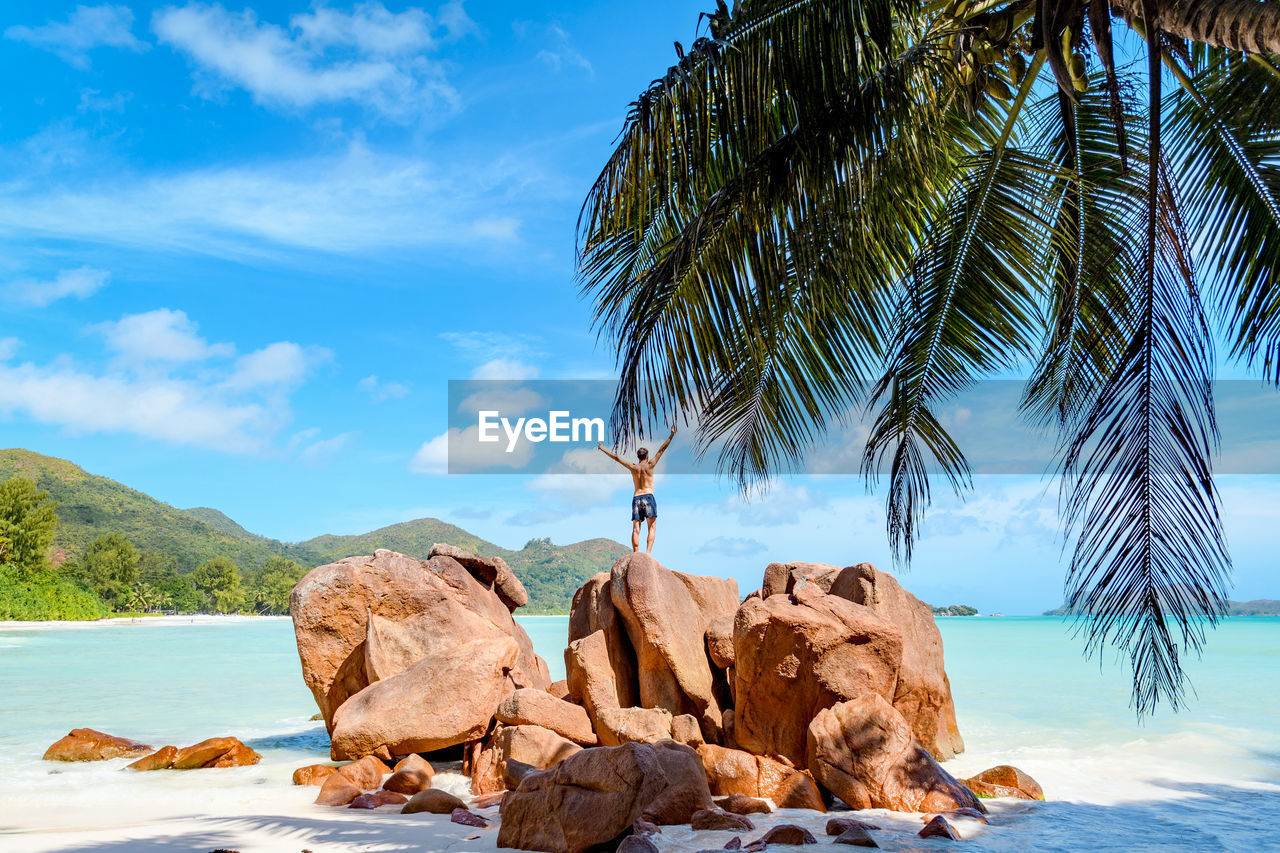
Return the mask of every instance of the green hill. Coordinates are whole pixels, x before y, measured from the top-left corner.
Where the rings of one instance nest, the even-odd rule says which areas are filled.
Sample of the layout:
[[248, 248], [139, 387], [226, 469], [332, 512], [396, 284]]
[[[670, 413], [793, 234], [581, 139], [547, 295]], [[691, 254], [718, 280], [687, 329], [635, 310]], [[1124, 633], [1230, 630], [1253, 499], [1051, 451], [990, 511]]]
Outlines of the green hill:
[[[1270, 599], [1257, 599], [1245, 602], [1228, 600], [1227, 616], [1280, 616], [1280, 600]], [[1044, 616], [1067, 616], [1072, 615], [1072, 611], [1064, 605], [1044, 612]]]
[[595, 539], [568, 545], [553, 545], [549, 539], [533, 539], [520, 550], [504, 549], [448, 522], [427, 518], [401, 523], [358, 535], [324, 535], [299, 543], [286, 543], [252, 534], [219, 510], [205, 507], [181, 510], [107, 478], [93, 475], [69, 462], [19, 449], [0, 450], [0, 482], [14, 476], [28, 477], [59, 502], [59, 524], [54, 553], [59, 558], [79, 557], [93, 540], [106, 533], [120, 533], [139, 548], [172, 556], [184, 573], [217, 556], [230, 557], [244, 572], [257, 570], [272, 556], [286, 556], [309, 568], [352, 555], [370, 554], [379, 547], [424, 558], [435, 542], [446, 542], [488, 556], [500, 556], [511, 565], [531, 594], [527, 613], [566, 613], [573, 593], [590, 575], [606, 570], [630, 549], [608, 539]]

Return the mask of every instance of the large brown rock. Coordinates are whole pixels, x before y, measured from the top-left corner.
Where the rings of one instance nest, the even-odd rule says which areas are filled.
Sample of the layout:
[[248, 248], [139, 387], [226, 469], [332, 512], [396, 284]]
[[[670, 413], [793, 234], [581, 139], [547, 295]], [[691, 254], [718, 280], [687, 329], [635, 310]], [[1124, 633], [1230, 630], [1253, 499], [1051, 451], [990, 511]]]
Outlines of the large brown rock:
[[557, 698], [546, 691], [533, 688], [525, 688], [514, 691], [502, 701], [494, 715], [498, 721], [512, 726], [527, 725], [541, 726], [577, 743], [588, 746], [596, 745], [597, 739], [589, 715], [582, 706]]
[[339, 773], [333, 773], [324, 780], [314, 802], [319, 805], [334, 806], [346, 806], [363, 793], [362, 789], [345, 776]]
[[806, 773], [764, 756], [759, 756], [740, 750], [707, 744], [697, 748], [712, 794], [717, 796], [740, 795], [752, 798], [768, 798], [779, 808], [803, 808], [821, 811], [826, 811], [821, 793], [813, 779]]
[[403, 814], [425, 813], [440, 814], [451, 814], [456, 808], [465, 808], [466, 804], [456, 796], [440, 789], [428, 788], [412, 796], [402, 809]]
[[358, 760], [338, 768], [336, 772], [364, 791], [375, 789], [381, 785], [383, 778], [391, 770], [378, 757], [370, 755], [366, 755]]
[[402, 805], [407, 804], [409, 798], [403, 794], [388, 790], [381, 790], [362, 794], [356, 797], [348, 804], [348, 808], [373, 810], [388, 805]]
[[114, 736], [88, 728], [79, 728], [73, 730], [50, 746], [43, 755], [43, 760], [56, 761], [93, 761], [124, 757], [139, 758], [154, 752], [154, 747], [125, 738]]
[[1029, 775], [1017, 768], [1010, 765], [999, 765], [983, 771], [970, 778], [962, 780], [965, 786], [977, 794], [986, 797], [1006, 797], [1029, 800], [1045, 800], [1043, 788]]
[[515, 791], [508, 792], [501, 807], [502, 818], [497, 846], [558, 853], [581, 853], [599, 845], [616, 843], [640, 817], [658, 824], [687, 824], [695, 812], [713, 807], [697, 754], [685, 746], [668, 741], [653, 745], [634, 743], [618, 747], [600, 747], [582, 750], [548, 770], [528, 774]]
[[719, 741], [723, 710], [730, 705], [728, 686], [722, 677], [718, 680], [705, 643], [706, 630], [719, 619], [736, 611], [739, 602], [736, 580], [690, 575], [666, 569], [647, 554], [634, 553], [621, 558], [611, 569], [610, 594], [636, 655], [640, 705], [649, 708], [664, 708], [673, 715], [692, 714], [700, 720], [706, 740]]
[[562, 760], [580, 751], [582, 747], [549, 729], [534, 725], [503, 725], [497, 729], [476, 760], [472, 775], [472, 791], [479, 796], [507, 789], [507, 765], [514, 762], [539, 770], [550, 768]]
[[951, 690], [944, 666], [943, 641], [930, 607], [905, 590], [893, 576], [866, 562], [841, 570], [833, 582], [831, 592], [863, 605], [900, 628], [903, 634], [903, 655], [896, 688], [890, 701], [909, 723], [915, 736], [938, 761], [945, 761], [963, 751], [964, 744], [958, 728]]
[[603, 632], [602, 643], [612, 675], [616, 697], [615, 707], [631, 707], [640, 704], [635, 654], [626, 630], [611, 597], [611, 573], [602, 572], [589, 579], [575, 594], [571, 606], [568, 638], [570, 645], [597, 632]]
[[584, 707], [593, 723], [597, 728], [600, 710], [621, 707], [619, 689], [614, 670], [610, 663], [606, 632], [598, 630], [584, 637], [570, 641], [565, 651], [567, 682], [570, 700]]
[[794, 562], [785, 564], [773, 563], [766, 570], [761, 595], [790, 594], [803, 585], [811, 584], [824, 591], [868, 608], [897, 627], [903, 635], [903, 653], [893, 694], [885, 696], [906, 718], [916, 736], [937, 760], [944, 761], [963, 751], [963, 741], [959, 733], [949, 682], [945, 673], [942, 638], [929, 606], [905, 590], [892, 575], [878, 570], [868, 562], [842, 568], [824, 564]]
[[510, 638], [518, 645], [517, 659], [510, 668], [507, 688], [530, 687], [545, 689], [551, 683], [545, 662], [534, 653], [532, 643], [490, 583], [481, 582], [457, 561], [442, 555], [424, 561], [381, 549], [372, 556], [352, 557], [311, 570], [293, 589], [290, 606], [304, 679], [332, 733], [335, 712], [346, 700], [374, 682], [391, 678], [436, 651], [452, 648], [461, 637], [471, 640]]
[[882, 808], [899, 811], [934, 812], [963, 808], [985, 810], [972, 792], [938, 765], [916, 739], [903, 716], [880, 695], [869, 693], [857, 699], [839, 703], [818, 713], [808, 730], [808, 765], [818, 783], [854, 809]]
[[162, 748], [127, 765], [125, 769], [136, 771], [149, 771], [167, 769], [171, 768], [178, 753], [177, 747], [170, 745]]
[[513, 638], [499, 635], [491, 639], [475, 639], [446, 648], [437, 648], [402, 672], [369, 685], [339, 707], [333, 721], [331, 752], [334, 759], [357, 758], [386, 747], [393, 755], [430, 751], [482, 738], [504, 693], [509, 671], [516, 665], [521, 650]]
[[207, 739], [196, 744], [178, 750], [171, 765], [173, 769], [183, 770], [202, 768], [252, 765], [260, 762], [260, 755], [234, 737], [219, 737]]
[[706, 640], [709, 657], [714, 665], [721, 669], [727, 669], [734, 664], [735, 654], [733, 644], [734, 614], [734, 613], [725, 614], [720, 616], [709, 625], [706, 632]]
[[797, 584], [791, 594], [778, 594], [763, 598], [748, 598], [736, 612], [734, 633], [736, 694], [737, 702], [733, 719], [733, 736], [738, 746], [756, 755], [781, 755], [800, 768], [804, 766], [808, 724], [820, 711], [846, 700], [869, 693], [893, 697], [903, 654], [902, 630], [866, 607], [827, 593], [812, 583]]
[[257, 765], [261, 759], [261, 755], [246, 745], [237, 741], [233, 747], [209, 763], [204, 767], [219, 768]]
[[292, 775], [292, 784], [299, 786], [321, 786], [327, 778], [336, 772], [337, 768], [330, 765], [314, 764], [297, 768]]
[[453, 558], [482, 583], [488, 584], [503, 603], [512, 611], [527, 604], [529, 599], [526, 589], [510, 567], [501, 557], [482, 557], [460, 548], [448, 544], [436, 543], [427, 557], [445, 556]]
[[632, 742], [654, 743], [672, 738], [673, 716], [665, 708], [605, 708], [598, 713], [597, 728], [600, 741], [604, 746], [616, 746]]

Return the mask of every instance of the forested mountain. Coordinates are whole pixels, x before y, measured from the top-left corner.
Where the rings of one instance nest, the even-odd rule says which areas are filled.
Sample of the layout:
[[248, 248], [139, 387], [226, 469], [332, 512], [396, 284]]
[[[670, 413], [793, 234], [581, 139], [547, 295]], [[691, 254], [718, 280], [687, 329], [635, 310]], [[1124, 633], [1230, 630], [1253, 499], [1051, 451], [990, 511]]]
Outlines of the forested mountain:
[[108, 478], [91, 474], [70, 462], [19, 449], [0, 450], [0, 482], [18, 475], [29, 479], [58, 502], [59, 523], [54, 541], [55, 562], [81, 558], [92, 541], [105, 534], [118, 533], [142, 551], [170, 556], [184, 574], [217, 557], [228, 558], [247, 574], [258, 570], [273, 556], [287, 557], [308, 568], [348, 556], [371, 553], [378, 547], [424, 557], [435, 542], [446, 542], [487, 556], [502, 556], [518, 574], [531, 595], [527, 613], [566, 612], [573, 593], [590, 575], [606, 570], [629, 549], [606, 538], [565, 545], [553, 545], [549, 539], [531, 539], [520, 551], [503, 548], [452, 524], [430, 518], [404, 522], [359, 535], [324, 535], [299, 543], [287, 543], [253, 534], [218, 510], [206, 507], [181, 510]]

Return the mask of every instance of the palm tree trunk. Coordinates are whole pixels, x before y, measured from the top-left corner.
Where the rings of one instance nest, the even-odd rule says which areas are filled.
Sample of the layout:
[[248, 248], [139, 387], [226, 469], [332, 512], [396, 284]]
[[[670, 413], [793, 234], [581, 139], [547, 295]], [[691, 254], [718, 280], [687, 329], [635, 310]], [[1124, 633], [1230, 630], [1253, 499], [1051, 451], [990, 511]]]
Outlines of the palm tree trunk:
[[[1256, 53], [1280, 54], [1280, 3], [1263, 0], [1155, 0], [1159, 29], [1170, 35], [1214, 46]], [[1142, 23], [1144, 0], [1110, 0], [1112, 11], [1131, 23]]]

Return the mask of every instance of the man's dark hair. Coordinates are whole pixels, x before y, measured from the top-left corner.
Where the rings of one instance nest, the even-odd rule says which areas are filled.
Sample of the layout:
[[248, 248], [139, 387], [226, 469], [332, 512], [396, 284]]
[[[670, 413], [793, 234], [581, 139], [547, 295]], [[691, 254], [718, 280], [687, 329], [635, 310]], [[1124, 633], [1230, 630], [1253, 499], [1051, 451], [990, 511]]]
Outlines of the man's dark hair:
[[648, 450], [644, 447], [640, 447], [637, 451], [637, 456], [640, 461], [645, 461], [648, 456]]

